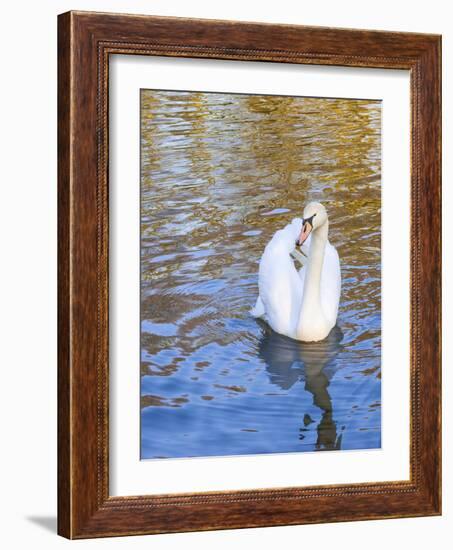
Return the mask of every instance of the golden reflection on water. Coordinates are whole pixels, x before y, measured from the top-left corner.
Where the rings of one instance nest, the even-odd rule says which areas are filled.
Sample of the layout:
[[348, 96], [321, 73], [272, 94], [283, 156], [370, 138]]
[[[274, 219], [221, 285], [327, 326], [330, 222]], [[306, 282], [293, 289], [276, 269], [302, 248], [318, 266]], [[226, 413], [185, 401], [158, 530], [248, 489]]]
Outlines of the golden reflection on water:
[[[219, 455], [348, 448], [380, 447], [380, 165], [381, 105], [379, 101], [141, 90], [141, 239], [142, 457]], [[341, 261], [343, 286], [338, 323], [342, 336], [329, 343], [308, 349], [301, 343], [279, 338], [248, 315], [257, 295], [257, 268], [264, 247], [275, 231], [303, 212], [304, 204], [311, 200], [323, 201], [329, 213], [331, 242], [337, 247]]]

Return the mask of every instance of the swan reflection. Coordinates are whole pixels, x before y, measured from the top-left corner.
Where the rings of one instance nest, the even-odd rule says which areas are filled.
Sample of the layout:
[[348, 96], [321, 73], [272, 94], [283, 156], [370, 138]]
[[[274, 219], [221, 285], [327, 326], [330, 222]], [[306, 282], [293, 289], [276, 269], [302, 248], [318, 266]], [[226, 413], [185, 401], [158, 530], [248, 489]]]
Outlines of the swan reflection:
[[[341, 434], [337, 436], [337, 428], [333, 416], [333, 405], [328, 389], [332, 377], [336, 371], [337, 367], [335, 359], [342, 347], [343, 332], [336, 325], [327, 338], [321, 342], [308, 343], [297, 341], [281, 335], [269, 328], [262, 322], [263, 334], [259, 342], [258, 349], [259, 356], [266, 365], [266, 370], [271, 382], [283, 390], [287, 390], [297, 383], [304, 384], [304, 389], [313, 395], [313, 404], [322, 411], [321, 419], [316, 427], [317, 431], [316, 450], [339, 450], [341, 446]], [[305, 437], [304, 433], [310, 430], [310, 425], [313, 421], [309, 415], [301, 411], [303, 418], [303, 424], [300, 429], [300, 440]]]

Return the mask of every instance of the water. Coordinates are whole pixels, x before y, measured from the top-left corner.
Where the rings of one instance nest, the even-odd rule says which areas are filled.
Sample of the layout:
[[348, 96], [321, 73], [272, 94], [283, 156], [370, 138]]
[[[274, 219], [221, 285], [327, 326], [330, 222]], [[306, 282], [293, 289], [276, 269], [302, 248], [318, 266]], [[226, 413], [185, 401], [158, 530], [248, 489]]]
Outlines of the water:
[[[380, 447], [381, 403], [380, 153], [381, 105], [376, 101], [241, 95], [143, 90], [141, 97], [141, 158], [142, 180], [141, 217], [141, 458], [181, 457], [374, 448]], [[320, 200], [329, 211], [329, 238], [340, 254], [343, 287], [337, 326], [325, 342], [306, 344], [275, 334], [267, 325], [251, 317], [249, 311], [256, 301], [258, 264], [264, 248], [273, 233], [301, 213], [306, 202]]]

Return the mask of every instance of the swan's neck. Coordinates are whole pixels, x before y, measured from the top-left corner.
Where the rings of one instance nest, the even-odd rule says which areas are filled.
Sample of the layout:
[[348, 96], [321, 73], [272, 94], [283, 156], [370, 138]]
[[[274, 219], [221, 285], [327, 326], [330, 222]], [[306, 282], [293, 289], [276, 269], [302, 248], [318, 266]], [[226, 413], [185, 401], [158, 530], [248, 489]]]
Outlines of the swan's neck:
[[312, 238], [308, 257], [307, 270], [304, 281], [303, 295], [297, 332], [301, 335], [308, 337], [307, 332], [318, 331], [320, 327], [325, 321], [320, 299], [321, 285], [321, 277], [324, 259], [326, 245], [328, 240], [328, 222], [326, 221], [321, 227], [312, 232]]
[[326, 222], [318, 229], [312, 233], [312, 240], [309, 252], [309, 256], [304, 286], [303, 302], [308, 304], [312, 303], [318, 305], [320, 302], [320, 283], [326, 245], [328, 238], [328, 222]]

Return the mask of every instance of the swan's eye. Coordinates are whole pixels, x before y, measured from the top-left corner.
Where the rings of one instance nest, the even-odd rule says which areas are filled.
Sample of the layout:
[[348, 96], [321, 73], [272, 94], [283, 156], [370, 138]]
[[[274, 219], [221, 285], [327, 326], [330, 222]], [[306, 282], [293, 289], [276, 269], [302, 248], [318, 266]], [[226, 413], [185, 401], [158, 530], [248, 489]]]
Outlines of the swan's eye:
[[303, 219], [303, 224], [305, 225], [307, 222], [312, 228], [313, 226], [313, 220], [316, 215], [316, 213], [314, 213], [311, 217]]

